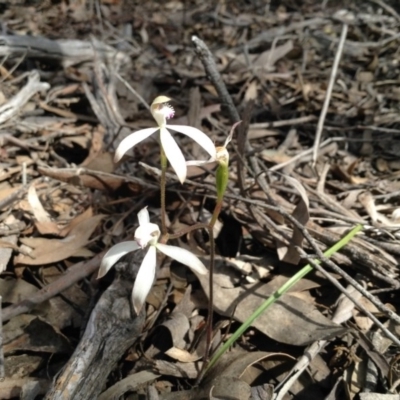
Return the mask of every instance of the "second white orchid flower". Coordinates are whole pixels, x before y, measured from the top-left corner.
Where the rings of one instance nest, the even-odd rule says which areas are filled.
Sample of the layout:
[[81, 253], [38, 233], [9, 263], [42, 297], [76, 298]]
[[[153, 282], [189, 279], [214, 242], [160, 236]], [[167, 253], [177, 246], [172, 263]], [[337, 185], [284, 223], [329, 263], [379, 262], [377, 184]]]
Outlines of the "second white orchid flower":
[[179, 247], [158, 243], [160, 235], [160, 228], [155, 224], [150, 222], [149, 214], [147, 208], [143, 208], [138, 214], [139, 226], [135, 232], [135, 240], [122, 242], [111, 247], [103, 257], [98, 274], [98, 278], [103, 277], [119, 259], [130, 252], [149, 247], [140, 267], [133, 287], [132, 296], [132, 302], [137, 315], [139, 313], [153, 284], [156, 272], [156, 251], [158, 250], [175, 260], [185, 265], [194, 271], [201, 274], [206, 274], [207, 270], [203, 263], [193, 254], [187, 250]]
[[217, 163], [220, 165], [228, 167], [229, 161], [229, 153], [227, 150], [228, 145], [231, 141], [233, 136], [234, 130], [241, 122], [241, 121], [235, 123], [232, 127], [228, 136], [225, 141], [224, 146], [214, 146], [213, 152], [209, 160], [192, 160], [186, 162], [187, 166], [199, 166], [211, 163]]
[[215, 152], [215, 148], [213, 142], [208, 136], [198, 129], [193, 127], [182, 125], [167, 125], [167, 120], [173, 117], [175, 111], [168, 103], [171, 99], [165, 96], [158, 96], [151, 105], [151, 112], [153, 117], [156, 121], [158, 126], [153, 128], [147, 128], [134, 132], [121, 141], [116, 151], [114, 159], [117, 163], [126, 152], [140, 142], [159, 131], [161, 145], [169, 162], [176, 173], [181, 183], [186, 180], [187, 169], [184, 157], [179, 147], [169, 131], [169, 129], [186, 135], [195, 141], [212, 157]]

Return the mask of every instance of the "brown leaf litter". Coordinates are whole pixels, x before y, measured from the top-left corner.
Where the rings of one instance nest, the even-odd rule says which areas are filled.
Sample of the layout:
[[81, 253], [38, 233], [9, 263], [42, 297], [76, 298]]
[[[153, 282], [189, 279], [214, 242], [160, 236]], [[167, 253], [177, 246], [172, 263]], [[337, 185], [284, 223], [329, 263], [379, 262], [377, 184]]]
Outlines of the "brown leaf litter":
[[[233, 398], [237, 399], [342, 398], [383, 399], [398, 394], [399, 261], [400, 169], [399, 69], [398, 61], [400, 8], [395, 0], [375, 0], [347, 2], [281, 0], [242, 2], [143, 2], [120, 0], [92, 2], [74, 0], [67, 2], [6, 2], [1, 8], [3, 28], [0, 38], [0, 288], [3, 323], [0, 338], [0, 398], [91, 399], [127, 398], [133, 393], [153, 399]], [[256, 320], [197, 387], [193, 387], [203, 363], [209, 291], [208, 277], [194, 275], [168, 259], [159, 258], [157, 279], [147, 301], [146, 313], [136, 318], [130, 307], [130, 290], [143, 254], [139, 252], [122, 260], [104, 280], [96, 281], [96, 271], [104, 251], [119, 241], [131, 240], [137, 224], [136, 212], [147, 205], [156, 223], [159, 215], [159, 145], [150, 139], [138, 145], [117, 165], [112, 161], [114, 148], [132, 131], [153, 126], [147, 105], [160, 93], [172, 98], [177, 115], [170, 123], [189, 124], [205, 131], [217, 145], [223, 144], [232, 124], [242, 119], [237, 135], [229, 146], [231, 156], [230, 179], [221, 216], [214, 233], [217, 239], [212, 349], [216, 350], [251, 313], [305, 263], [311, 263], [358, 223], [365, 228], [348, 246], [318, 267]], [[209, 219], [215, 200], [213, 165], [206, 168], [189, 168], [187, 181], [182, 187], [172, 173], [167, 173], [168, 230], [172, 234]], [[210, 262], [210, 244], [203, 232], [190, 232], [174, 242]], [[198, 145], [176, 135], [187, 159], [205, 158]]]

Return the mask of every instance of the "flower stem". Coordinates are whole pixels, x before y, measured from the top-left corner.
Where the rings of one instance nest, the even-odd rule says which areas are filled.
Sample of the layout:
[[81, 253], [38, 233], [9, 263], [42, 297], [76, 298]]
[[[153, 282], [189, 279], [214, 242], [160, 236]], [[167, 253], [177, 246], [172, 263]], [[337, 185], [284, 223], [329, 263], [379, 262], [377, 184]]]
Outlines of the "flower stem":
[[209, 359], [209, 355], [211, 347], [213, 327], [213, 279], [215, 260], [215, 246], [213, 230], [213, 226], [210, 225], [208, 229], [210, 244], [210, 253], [209, 286], [209, 298], [208, 311], [206, 339], [206, 346], [204, 358], [205, 365], [208, 364]]
[[209, 224], [209, 227], [213, 228], [218, 219], [220, 213], [222, 208], [223, 198], [222, 196], [221, 198], [217, 198], [217, 200], [213, 213], [211, 220]]
[[213, 229], [221, 211], [223, 202], [223, 198], [224, 192], [220, 192], [218, 195], [216, 206], [215, 206], [212, 217], [208, 225], [208, 229], [210, 245], [210, 253], [209, 276], [209, 292], [208, 313], [206, 327], [206, 345], [204, 357], [204, 362], [200, 372], [197, 378], [197, 384], [201, 381], [204, 375], [208, 368], [210, 349], [211, 351], [213, 324], [213, 281], [215, 265], [215, 245]]
[[161, 213], [161, 232], [164, 237], [167, 233], [166, 224], [166, 203], [165, 199], [166, 199], [165, 195], [166, 183], [166, 171], [168, 162], [163, 148], [161, 144], [160, 146], [160, 153], [161, 175], [160, 179]]

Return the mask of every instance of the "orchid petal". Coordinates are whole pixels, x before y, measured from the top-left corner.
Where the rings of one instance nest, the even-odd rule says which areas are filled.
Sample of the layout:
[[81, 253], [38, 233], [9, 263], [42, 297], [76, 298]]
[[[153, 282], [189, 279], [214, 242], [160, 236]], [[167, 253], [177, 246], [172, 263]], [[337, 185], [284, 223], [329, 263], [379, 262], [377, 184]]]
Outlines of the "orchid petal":
[[165, 96], [158, 96], [153, 102], [150, 107], [153, 118], [156, 120], [157, 124], [160, 128], [166, 126], [166, 121], [174, 116], [174, 109], [168, 103], [171, 99]]
[[116, 150], [114, 157], [114, 161], [117, 162], [121, 159], [126, 152], [132, 148], [137, 144], [145, 139], [154, 133], [159, 129], [158, 127], [148, 128], [137, 131], [132, 133], [122, 140]]
[[155, 244], [157, 249], [166, 255], [185, 265], [194, 271], [200, 274], [206, 274], [207, 270], [203, 263], [193, 254], [189, 251], [180, 247], [172, 246], [164, 244], [159, 243]]
[[195, 141], [209, 153], [211, 157], [214, 157], [216, 153], [215, 146], [213, 142], [205, 133], [198, 129], [193, 127], [182, 125], [167, 125], [167, 128], [171, 129], [178, 132], [186, 135]]
[[144, 258], [140, 267], [133, 287], [132, 294], [132, 302], [135, 310], [137, 314], [139, 314], [148, 294], [150, 291], [153, 284], [155, 275], [156, 267], [156, 249], [154, 246], [150, 246], [147, 253]]
[[167, 103], [172, 99], [168, 97], [163, 95], [159, 95], [161, 96], [157, 96], [153, 101], [152, 105], [156, 105], [160, 104]]
[[210, 164], [216, 162], [216, 160], [212, 158], [208, 159], [210, 160], [194, 160], [186, 161], [186, 165], [189, 166], [202, 166], [208, 164]]
[[138, 212], [138, 219], [140, 227], [142, 225], [148, 224], [150, 222], [150, 218], [149, 213], [146, 206]]
[[227, 146], [231, 141], [233, 137], [233, 135], [235, 128], [243, 121], [239, 121], [235, 123], [234, 123], [231, 128], [230, 132], [227, 138], [226, 139], [223, 147], [225, 147], [226, 148]]
[[184, 157], [182, 152], [170, 133], [166, 128], [160, 128], [160, 138], [163, 149], [167, 158], [178, 177], [179, 181], [183, 184], [186, 178], [187, 170]]
[[140, 224], [138, 228], [136, 230], [134, 235], [135, 239], [141, 248], [145, 248], [148, 244], [152, 245], [156, 244], [160, 235], [160, 230], [158, 226], [158, 225], [149, 222], [149, 223], [144, 224]]
[[100, 266], [97, 278], [100, 278], [104, 276], [118, 260], [128, 253], [136, 250], [140, 248], [136, 241], [126, 241], [117, 244], [113, 246], [107, 251], [102, 260]]

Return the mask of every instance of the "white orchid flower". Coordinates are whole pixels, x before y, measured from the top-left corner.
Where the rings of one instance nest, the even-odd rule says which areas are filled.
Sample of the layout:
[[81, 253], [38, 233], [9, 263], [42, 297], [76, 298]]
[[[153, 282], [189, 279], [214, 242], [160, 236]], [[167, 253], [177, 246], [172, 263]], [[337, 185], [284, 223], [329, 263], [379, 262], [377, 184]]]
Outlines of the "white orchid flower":
[[151, 223], [147, 208], [143, 208], [138, 214], [139, 226], [135, 232], [135, 241], [127, 241], [117, 244], [110, 248], [103, 258], [99, 269], [98, 278], [103, 277], [119, 259], [130, 252], [149, 247], [140, 267], [132, 291], [132, 302], [137, 315], [139, 313], [153, 284], [156, 272], [156, 252], [157, 250], [185, 265], [194, 271], [200, 274], [206, 274], [207, 270], [203, 263], [193, 254], [187, 250], [179, 247], [158, 243], [160, 232], [158, 225]]
[[241, 123], [241, 120], [233, 125], [229, 134], [225, 141], [223, 146], [214, 147], [214, 151], [209, 160], [197, 160], [187, 161], [186, 164], [188, 166], [200, 166], [211, 163], [218, 163], [219, 165], [223, 165], [228, 166], [229, 162], [229, 153], [227, 150], [228, 145], [231, 141], [233, 136], [234, 130], [237, 125]]
[[158, 96], [153, 102], [151, 106], [151, 112], [153, 117], [156, 121], [158, 126], [153, 128], [147, 128], [134, 132], [121, 141], [116, 151], [114, 159], [117, 163], [126, 152], [137, 144], [158, 131], [160, 135], [160, 141], [166, 156], [172, 167], [176, 173], [181, 183], [185, 181], [187, 172], [187, 168], [183, 154], [168, 129], [170, 129], [188, 136], [195, 141], [207, 151], [211, 156], [215, 153], [215, 148], [213, 142], [208, 136], [198, 129], [193, 127], [182, 125], [167, 125], [167, 119], [173, 118], [174, 110], [168, 103], [171, 99], [165, 96]]

